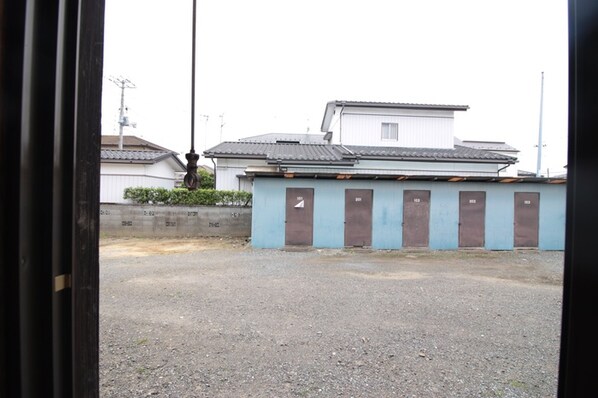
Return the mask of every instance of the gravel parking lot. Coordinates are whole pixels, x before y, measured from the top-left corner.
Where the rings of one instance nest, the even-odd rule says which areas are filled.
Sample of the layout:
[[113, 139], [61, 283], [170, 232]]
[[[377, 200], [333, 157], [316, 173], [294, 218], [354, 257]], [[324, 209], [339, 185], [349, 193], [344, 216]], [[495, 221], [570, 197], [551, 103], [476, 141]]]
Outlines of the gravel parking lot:
[[252, 249], [243, 240], [225, 239], [150, 240], [105, 238], [100, 241], [100, 388], [102, 397], [535, 397], [556, 397], [563, 271], [563, 252], [407, 251], [332, 250], [289, 251]]

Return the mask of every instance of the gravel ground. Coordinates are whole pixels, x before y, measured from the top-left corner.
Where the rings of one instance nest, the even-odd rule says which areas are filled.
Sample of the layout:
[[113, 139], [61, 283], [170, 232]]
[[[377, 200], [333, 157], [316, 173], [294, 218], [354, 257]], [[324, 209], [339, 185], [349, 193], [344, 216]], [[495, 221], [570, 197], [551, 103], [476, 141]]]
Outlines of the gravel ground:
[[343, 250], [284, 251], [252, 249], [240, 240], [205, 239], [199, 240], [127, 240], [103, 239], [100, 243], [101, 282], [100, 305], [100, 394], [105, 397], [467, 397], [556, 397], [562, 289], [563, 252], [496, 252], [476, 251], [442, 252]]

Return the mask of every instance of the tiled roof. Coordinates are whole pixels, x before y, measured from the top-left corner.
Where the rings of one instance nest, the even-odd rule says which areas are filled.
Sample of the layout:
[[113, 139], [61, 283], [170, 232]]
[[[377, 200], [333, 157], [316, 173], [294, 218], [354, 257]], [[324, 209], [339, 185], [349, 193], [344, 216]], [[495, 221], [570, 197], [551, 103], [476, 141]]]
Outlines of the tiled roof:
[[360, 146], [321, 145], [315, 144], [258, 143], [244, 142], [224, 142], [204, 152], [204, 156], [211, 158], [257, 158], [272, 161], [314, 162], [339, 163], [355, 162], [356, 155], [368, 159], [411, 160], [424, 161], [428, 160], [485, 161], [500, 163], [514, 163], [516, 158], [491, 152], [458, 146], [453, 149], [409, 148]]
[[346, 146], [347, 149], [364, 158], [390, 158], [432, 160], [444, 159], [453, 160], [483, 160], [510, 161], [514, 162], [516, 158], [482, 150], [456, 145], [455, 144], [454, 149], [426, 148], [409, 148], [387, 147], [357, 146]]
[[160, 159], [171, 154], [171, 152], [159, 151], [149, 151], [127, 150], [101, 150], [101, 159], [104, 160], [139, 161], [149, 161], [154, 162]]
[[132, 150], [102, 149], [101, 152], [101, 161], [108, 163], [128, 163], [149, 164], [153, 164], [168, 158], [172, 158], [172, 159], [182, 172], [187, 168], [177, 156], [175, 152], [165, 151]]
[[224, 157], [263, 158], [267, 160], [275, 161], [279, 160], [294, 161], [319, 162], [341, 162], [345, 161], [343, 156], [349, 153], [336, 145], [304, 144], [274, 143], [234, 142], [224, 142], [204, 152], [205, 157]]

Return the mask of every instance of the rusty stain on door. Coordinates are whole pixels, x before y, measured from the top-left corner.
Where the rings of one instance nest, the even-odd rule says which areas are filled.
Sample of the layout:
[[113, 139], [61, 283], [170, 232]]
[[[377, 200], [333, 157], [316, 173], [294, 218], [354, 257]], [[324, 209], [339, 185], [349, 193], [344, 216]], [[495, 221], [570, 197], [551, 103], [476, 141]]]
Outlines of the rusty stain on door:
[[313, 245], [313, 218], [314, 192], [313, 188], [286, 188], [286, 195], [285, 245], [296, 245], [309, 246]]
[[485, 212], [486, 192], [480, 191], [461, 191], [459, 194], [459, 247], [484, 247], [485, 243]]
[[371, 246], [372, 240], [372, 215], [373, 191], [366, 189], [345, 189], [345, 212], [344, 245], [349, 247], [356, 246]]
[[430, 190], [405, 190], [403, 194], [403, 247], [429, 247], [430, 195]]
[[538, 192], [515, 192], [514, 197], [514, 247], [538, 247], [539, 223], [539, 202], [540, 196]]

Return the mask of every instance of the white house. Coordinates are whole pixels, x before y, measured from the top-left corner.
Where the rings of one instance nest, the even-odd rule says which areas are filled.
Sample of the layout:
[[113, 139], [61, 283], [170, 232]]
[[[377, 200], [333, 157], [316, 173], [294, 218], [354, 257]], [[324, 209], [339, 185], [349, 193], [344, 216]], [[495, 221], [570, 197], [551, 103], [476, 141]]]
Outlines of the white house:
[[461, 141], [454, 136], [454, 113], [468, 110], [467, 105], [439, 105], [346, 101], [330, 101], [326, 106], [321, 128], [323, 134], [268, 134], [241, 139], [237, 142], [224, 142], [204, 152], [205, 157], [215, 159], [216, 188], [251, 191], [251, 177], [256, 171], [260, 173], [267, 172], [290, 175], [316, 175], [324, 173], [335, 173], [345, 175], [364, 174], [386, 176], [428, 175], [462, 177], [479, 176], [507, 176], [511, 171], [509, 167], [517, 162], [516, 155], [518, 151], [506, 144], [484, 147], [473, 141]]
[[186, 167], [179, 159], [176, 152], [170, 150], [134, 136], [123, 136], [123, 150], [118, 149], [118, 136], [102, 136], [101, 157], [100, 203], [124, 203], [128, 202], [122, 197], [126, 187], [159, 187], [170, 189], [175, 187], [178, 173], [185, 171]]

